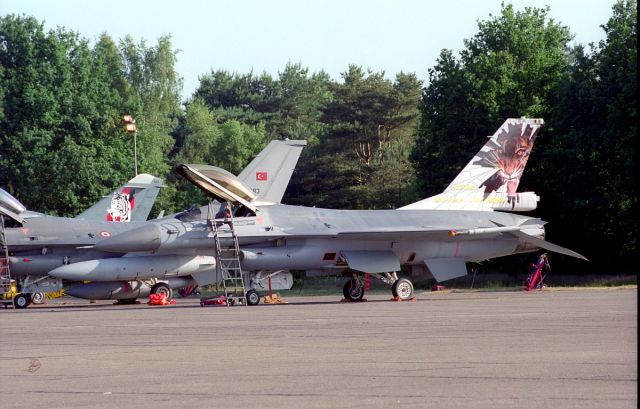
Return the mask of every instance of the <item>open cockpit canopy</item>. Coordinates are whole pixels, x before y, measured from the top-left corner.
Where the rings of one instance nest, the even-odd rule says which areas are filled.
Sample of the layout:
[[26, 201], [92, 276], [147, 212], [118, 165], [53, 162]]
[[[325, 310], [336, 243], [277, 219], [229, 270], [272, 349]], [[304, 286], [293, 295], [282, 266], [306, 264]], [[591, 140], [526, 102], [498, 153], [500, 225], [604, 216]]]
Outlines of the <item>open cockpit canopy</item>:
[[7, 216], [19, 223], [24, 223], [24, 219], [19, 215], [27, 210], [24, 205], [23, 205], [16, 199], [10, 194], [4, 190], [5, 189], [0, 188], [0, 214]]
[[221, 202], [227, 202], [233, 205], [241, 205], [254, 212], [258, 209], [251, 203], [256, 199], [257, 195], [248, 187], [234, 175], [223, 169], [214, 166], [195, 164], [181, 164], [176, 167], [176, 172], [202, 190], [209, 196]]

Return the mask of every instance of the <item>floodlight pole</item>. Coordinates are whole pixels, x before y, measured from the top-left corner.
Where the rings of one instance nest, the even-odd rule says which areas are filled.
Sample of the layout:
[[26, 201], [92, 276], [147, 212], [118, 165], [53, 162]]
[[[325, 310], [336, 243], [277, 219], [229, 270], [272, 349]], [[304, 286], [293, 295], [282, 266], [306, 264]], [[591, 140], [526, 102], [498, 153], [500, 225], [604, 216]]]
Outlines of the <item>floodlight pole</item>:
[[139, 175], [138, 174], [137, 163], [137, 131], [133, 133], [134, 143], [134, 166], [135, 176]]
[[135, 119], [130, 115], [123, 115], [123, 119], [125, 123], [125, 132], [133, 134], [134, 142], [134, 164], [135, 176], [139, 175], [138, 174], [137, 163], [137, 128], [135, 124]]

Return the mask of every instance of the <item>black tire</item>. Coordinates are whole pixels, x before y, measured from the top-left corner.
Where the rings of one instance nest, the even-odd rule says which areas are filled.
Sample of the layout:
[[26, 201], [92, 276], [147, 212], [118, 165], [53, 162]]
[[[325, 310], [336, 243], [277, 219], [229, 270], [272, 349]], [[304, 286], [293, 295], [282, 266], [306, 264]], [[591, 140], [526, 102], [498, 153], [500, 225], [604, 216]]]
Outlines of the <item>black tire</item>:
[[23, 309], [27, 307], [30, 303], [30, 298], [31, 297], [26, 294], [18, 294], [18, 295], [14, 297], [14, 305], [16, 309]]
[[38, 305], [44, 303], [45, 299], [45, 294], [42, 292], [37, 292], [32, 294], [31, 295], [31, 301], [33, 304]]
[[398, 297], [402, 300], [408, 300], [412, 298], [414, 290], [413, 285], [411, 281], [405, 278], [399, 278], [392, 286], [392, 293], [394, 297]]
[[253, 289], [252, 289], [248, 291], [247, 290], [246, 297], [247, 305], [258, 305], [261, 297], [257, 291]]
[[173, 294], [173, 292], [171, 288], [168, 284], [164, 283], [161, 282], [154, 285], [151, 290], [151, 294], [164, 294], [167, 301], [171, 301]]
[[344, 284], [343, 291], [344, 298], [349, 300], [353, 302], [357, 302], [362, 301], [365, 291], [363, 286], [358, 286], [356, 279], [351, 279]]

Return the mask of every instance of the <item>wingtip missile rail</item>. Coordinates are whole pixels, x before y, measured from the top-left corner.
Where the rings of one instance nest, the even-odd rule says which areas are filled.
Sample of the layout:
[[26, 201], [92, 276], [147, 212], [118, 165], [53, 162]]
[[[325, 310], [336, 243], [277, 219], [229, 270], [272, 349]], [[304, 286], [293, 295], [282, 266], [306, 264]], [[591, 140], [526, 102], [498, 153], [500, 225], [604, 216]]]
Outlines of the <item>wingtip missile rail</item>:
[[517, 231], [521, 230], [525, 227], [528, 229], [530, 229], [535, 226], [526, 225], [528, 226], [505, 226], [483, 228], [463, 229], [453, 229], [448, 232], [449, 237], [454, 237], [472, 235], [479, 235], [501, 233]]

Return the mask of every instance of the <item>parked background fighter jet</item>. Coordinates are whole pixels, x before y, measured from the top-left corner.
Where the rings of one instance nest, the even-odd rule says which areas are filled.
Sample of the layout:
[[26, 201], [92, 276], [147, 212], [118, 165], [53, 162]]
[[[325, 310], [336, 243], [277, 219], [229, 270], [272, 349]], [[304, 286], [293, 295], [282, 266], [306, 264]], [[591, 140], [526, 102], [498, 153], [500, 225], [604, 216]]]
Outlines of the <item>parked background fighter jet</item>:
[[38, 303], [42, 301], [44, 292], [57, 291], [62, 288], [62, 280], [46, 276], [47, 272], [58, 266], [81, 260], [93, 259], [97, 257], [113, 257], [113, 254], [100, 253], [83, 247], [93, 243], [97, 240], [108, 237], [115, 232], [120, 232], [134, 226], [136, 222], [143, 222], [147, 219], [159, 191], [163, 184], [161, 179], [145, 174], [140, 174], [109, 195], [104, 197], [93, 206], [74, 218], [56, 217], [28, 210], [7, 192], [0, 188], [0, 212], [4, 213], [7, 228], [5, 233], [11, 256], [9, 260], [12, 274], [17, 279], [19, 291], [23, 294], [16, 301], [18, 306], [23, 307], [32, 301]]
[[[369, 273], [392, 285], [392, 294], [406, 300], [414, 294], [412, 282], [405, 278], [398, 279], [397, 272], [404, 266], [414, 274], [426, 274], [440, 282], [466, 275], [466, 263], [544, 249], [580, 258], [585, 257], [544, 240], [544, 222], [537, 218], [495, 211], [489, 198], [504, 199], [513, 210], [518, 206], [517, 185], [531, 150], [536, 133], [542, 125], [542, 120], [521, 118], [507, 120], [442, 195], [395, 210], [338, 210], [258, 203], [251, 191], [238, 180], [230, 180], [228, 174], [212, 166], [183, 164], [177, 167], [178, 172], [215, 199], [232, 203], [235, 214], [234, 224], [241, 248], [242, 267], [250, 282], [250, 274], [259, 271], [288, 269], [305, 270], [307, 275], [348, 273], [351, 277], [344, 285], [344, 296], [352, 300], [361, 300], [364, 294], [364, 274]], [[97, 243], [94, 249], [122, 254], [137, 261], [142, 269], [145, 261], [215, 257], [211, 226], [203, 221], [150, 221], [143, 226]], [[60, 267], [50, 273], [56, 277], [78, 280], [96, 280], [117, 270], [108, 259]], [[436, 203], [439, 196], [454, 205], [469, 200], [486, 201], [480, 210], [432, 210], [430, 203]], [[143, 270], [121, 271], [129, 277]], [[222, 228], [230, 245], [231, 230]]]
[[[97, 204], [74, 219], [53, 217], [40, 214], [30, 219], [24, 212], [24, 225], [7, 229], [7, 241], [9, 246], [12, 272], [19, 279], [21, 290], [24, 294], [31, 294], [41, 291], [56, 291], [62, 287], [62, 278], [48, 275], [50, 271], [62, 266], [78, 264], [79, 268], [86, 268], [83, 262], [115, 266], [130, 272], [135, 271], [134, 275], [107, 274], [81, 281], [95, 281], [67, 289], [66, 294], [89, 299], [114, 299], [128, 301], [154, 293], [165, 293], [170, 299], [173, 289], [187, 286], [208, 284], [215, 281], [215, 258], [207, 255], [201, 256], [147, 258], [141, 262], [137, 258], [118, 259], [122, 255], [95, 249], [94, 245], [104, 239], [140, 226], [142, 221], [136, 222], [130, 210], [140, 207], [146, 208], [145, 220], [153, 203], [131, 202], [140, 195], [142, 186], [137, 177], [135, 185], [130, 183], [115, 193], [109, 207]], [[306, 141], [287, 141], [273, 141], [255, 158], [240, 175], [242, 185], [253, 194], [257, 203], [267, 204], [280, 201]], [[206, 220], [206, 207], [194, 208], [160, 219], [156, 219], [158, 223]], [[234, 183], [236, 177], [226, 171], [230, 183]], [[102, 221], [91, 221], [99, 218], [101, 208], [105, 209], [102, 213]], [[106, 221], [130, 221], [127, 223], [110, 223]]]

